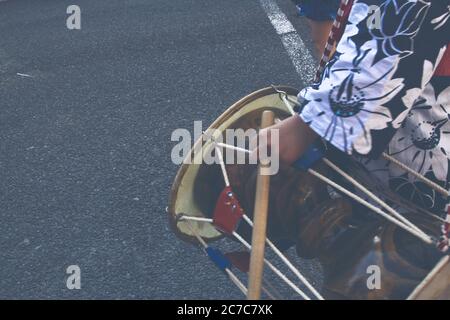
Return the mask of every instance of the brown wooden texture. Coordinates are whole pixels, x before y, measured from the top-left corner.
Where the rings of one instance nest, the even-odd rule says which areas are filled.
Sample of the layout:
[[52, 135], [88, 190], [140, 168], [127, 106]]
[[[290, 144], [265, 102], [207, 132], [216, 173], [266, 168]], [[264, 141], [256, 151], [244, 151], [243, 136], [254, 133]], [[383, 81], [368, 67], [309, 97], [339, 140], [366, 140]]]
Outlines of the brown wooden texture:
[[[262, 280], [264, 265], [264, 256], [266, 236], [267, 219], [269, 199], [270, 175], [265, 174], [261, 171], [268, 165], [265, 163], [261, 163], [258, 168], [258, 174], [256, 184], [256, 192], [253, 218], [252, 247], [250, 261], [248, 293], [247, 298], [250, 300], [260, 300]], [[274, 112], [267, 110], [263, 112], [261, 123], [261, 128], [264, 129], [274, 124]]]

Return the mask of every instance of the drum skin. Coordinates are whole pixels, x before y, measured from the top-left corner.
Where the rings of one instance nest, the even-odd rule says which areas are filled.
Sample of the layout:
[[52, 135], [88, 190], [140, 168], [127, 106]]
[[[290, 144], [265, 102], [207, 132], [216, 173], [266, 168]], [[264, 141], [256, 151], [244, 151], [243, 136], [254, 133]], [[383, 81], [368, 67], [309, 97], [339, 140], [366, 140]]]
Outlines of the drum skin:
[[[194, 199], [194, 186], [195, 182], [199, 177], [198, 172], [205, 165], [183, 163], [179, 169], [174, 180], [170, 193], [169, 205], [167, 209], [170, 226], [176, 235], [183, 240], [189, 242], [196, 243], [196, 240], [187, 226], [183, 223], [179, 223], [179, 217], [184, 214], [192, 216], [203, 217], [209, 215], [209, 212], [205, 212], [200, 209], [198, 204]], [[207, 130], [212, 129], [216, 129], [221, 132], [232, 127], [239, 127], [239, 123], [245, 123], [245, 127], [258, 127], [258, 115], [264, 110], [273, 110], [278, 118], [286, 118], [289, 114], [283, 102], [273, 88], [269, 87], [256, 91], [241, 99], [230, 107], [218, 118], [213, 122]], [[216, 240], [222, 237], [222, 234], [209, 224], [200, 222], [193, 222], [198, 233], [207, 241]], [[195, 158], [194, 150], [198, 150], [199, 145], [203, 146], [205, 152], [211, 148], [211, 143], [205, 142], [199, 139], [194, 145], [191, 151], [187, 158]], [[287, 93], [291, 99], [296, 99], [299, 90], [286, 86], [277, 86], [278, 89]], [[204, 201], [211, 201], [215, 203], [216, 199], [206, 199], [209, 197], [204, 197]], [[219, 180], [223, 182], [223, 177]]]
[[[347, 198], [337, 194], [316, 178], [306, 173], [282, 166], [278, 174], [271, 177], [268, 223], [268, 236], [276, 243], [293, 243], [300, 258], [316, 259], [323, 265], [324, 279], [323, 295], [329, 299], [405, 299], [430, 271], [441, 256], [434, 247], [429, 246]], [[219, 165], [198, 165], [193, 172], [187, 173], [192, 165], [184, 165], [178, 173], [172, 188], [169, 210], [169, 220], [176, 234], [184, 240], [194, 242], [192, 235], [177, 218], [181, 214], [211, 217], [218, 197], [225, 186]], [[263, 110], [271, 109], [280, 120], [289, 116], [279, 96], [269, 87], [246, 97], [227, 110], [212, 126], [222, 131], [226, 128], [258, 128]], [[440, 222], [421, 209], [403, 201], [387, 190], [357, 162], [348, 160], [345, 168], [355, 178], [402, 210], [407, 218], [429, 234], [439, 235]], [[231, 185], [246, 214], [251, 217], [253, 211], [257, 168], [253, 165], [226, 165]], [[206, 223], [193, 223], [204, 238], [211, 241], [222, 237], [220, 233]], [[368, 287], [368, 280], [374, 267], [380, 271], [380, 288]], [[324, 164], [318, 163], [314, 169], [344, 185]], [[245, 223], [241, 223], [237, 231], [248, 241], [251, 237], [251, 230]], [[285, 87], [281, 88], [295, 98], [296, 90]], [[327, 157], [333, 160], [334, 154], [332, 150]]]

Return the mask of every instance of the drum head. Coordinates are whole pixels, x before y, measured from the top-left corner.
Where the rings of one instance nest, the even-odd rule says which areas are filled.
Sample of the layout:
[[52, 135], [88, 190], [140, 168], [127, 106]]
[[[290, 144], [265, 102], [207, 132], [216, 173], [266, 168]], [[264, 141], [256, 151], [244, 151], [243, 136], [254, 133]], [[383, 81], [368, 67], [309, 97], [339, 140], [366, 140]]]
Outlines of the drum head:
[[[168, 215], [170, 224], [177, 236], [184, 240], [191, 242], [196, 242], [191, 231], [187, 225], [179, 221], [180, 215], [186, 215], [198, 217], [212, 217], [211, 204], [217, 201], [215, 192], [199, 194], [198, 182], [196, 187], [196, 182], [202, 180], [211, 182], [211, 188], [224, 187], [223, 183], [223, 179], [221, 175], [214, 175], [213, 178], [205, 176], [209, 171], [206, 164], [196, 164], [203, 155], [194, 152], [201, 144], [204, 151], [208, 151], [212, 146], [211, 142], [205, 142], [199, 139], [192, 148], [188, 157], [195, 160], [193, 164], [182, 164], [178, 171], [171, 189], [168, 211]], [[217, 119], [212, 123], [208, 129], [217, 129], [219, 133], [224, 131], [229, 128], [240, 128], [244, 129], [253, 128], [258, 129], [261, 115], [264, 110], [271, 110], [275, 112], [276, 117], [283, 119], [289, 116], [289, 113], [279, 94], [272, 87], [259, 90], [245, 97], [234, 104], [230, 107]], [[217, 240], [223, 235], [213, 227], [210, 223], [198, 222], [191, 222], [198, 232], [206, 241]], [[277, 89], [286, 92], [291, 99], [295, 100], [299, 90], [290, 87], [282, 86], [277, 86]], [[212, 165], [217, 171], [218, 165]]]

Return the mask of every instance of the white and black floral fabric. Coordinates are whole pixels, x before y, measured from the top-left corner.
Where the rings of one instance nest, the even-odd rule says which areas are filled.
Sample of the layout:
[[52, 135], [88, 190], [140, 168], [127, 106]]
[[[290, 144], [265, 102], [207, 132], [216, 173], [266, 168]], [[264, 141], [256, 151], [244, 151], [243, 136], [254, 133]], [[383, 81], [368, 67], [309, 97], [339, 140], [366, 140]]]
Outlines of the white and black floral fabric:
[[410, 167], [445, 187], [449, 188], [450, 134], [450, 73], [435, 72], [443, 65], [450, 65], [450, 0], [362, 0], [354, 2], [344, 34], [338, 45], [319, 82], [302, 90], [299, 95], [301, 105], [300, 116], [311, 128], [337, 148], [362, 160], [369, 169], [404, 197], [428, 209], [441, 210], [445, 201], [415, 178], [397, 167], [380, 159], [381, 152], [386, 152]]

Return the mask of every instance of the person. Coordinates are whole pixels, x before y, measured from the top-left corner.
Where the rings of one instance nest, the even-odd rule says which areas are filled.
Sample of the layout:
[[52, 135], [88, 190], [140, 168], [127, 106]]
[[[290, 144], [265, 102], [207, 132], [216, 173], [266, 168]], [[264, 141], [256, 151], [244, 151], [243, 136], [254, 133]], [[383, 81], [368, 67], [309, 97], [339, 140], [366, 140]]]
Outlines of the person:
[[[426, 209], [442, 216], [447, 200], [411, 174], [383, 159], [380, 155], [385, 152], [409, 167], [445, 188], [449, 189], [450, 128], [450, 0], [358, 0], [353, 5], [341, 39], [334, 54], [317, 82], [301, 90], [298, 96], [300, 107], [298, 114], [288, 118], [267, 129], [262, 130], [261, 134], [265, 135], [273, 129], [279, 129], [279, 143], [280, 161], [288, 165], [296, 161], [314, 141], [321, 138], [340, 153], [355, 158], [396, 193]], [[379, 18], [378, 25], [374, 28], [371, 24], [374, 5]]]
[[308, 23], [311, 29], [311, 35], [318, 55], [321, 54], [324, 48], [333, 23], [336, 16], [340, 1], [338, 0], [292, 0], [296, 6], [298, 14], [307, 18]]

